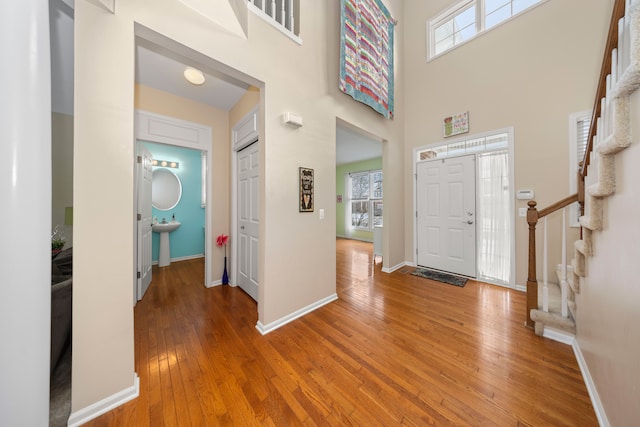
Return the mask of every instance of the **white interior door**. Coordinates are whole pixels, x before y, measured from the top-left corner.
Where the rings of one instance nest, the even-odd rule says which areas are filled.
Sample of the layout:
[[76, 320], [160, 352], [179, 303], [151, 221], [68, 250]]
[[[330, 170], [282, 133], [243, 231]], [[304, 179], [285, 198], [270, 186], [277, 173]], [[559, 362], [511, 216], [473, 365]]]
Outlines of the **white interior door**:
[[475, 174], [475, 155], [466, 156], [419, 162], [417, 166], [417, 265], [469, 276], [476, 277], [476, 245]]
[[138, 144], [138, 159], [137, 168], [138, 172], [137, 205], [138, 215], [137, 228], [137, 244], [138, 242], [137, 253], [138, 276], [137, 283], [137, 300], [141, 300], [149, 286], [152, 278], [152, 172], [152, 158], [151, 154], [142, 144]]
[[255, 142], [237, 153], [237, 171], [238, 211], [237, 231], [238, 241], [237, 284], [255, 300], [258, 301], [258, 253], [259, 231], [259, 176], [260, 172], [259, 143]]

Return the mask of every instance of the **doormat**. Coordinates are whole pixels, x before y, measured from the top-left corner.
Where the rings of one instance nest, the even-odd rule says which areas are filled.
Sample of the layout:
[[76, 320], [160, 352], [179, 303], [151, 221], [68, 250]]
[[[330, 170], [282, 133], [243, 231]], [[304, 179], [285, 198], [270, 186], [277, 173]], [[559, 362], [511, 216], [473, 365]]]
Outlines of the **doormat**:
[[414, 272], [410, 273], [413, 275], [445, 283], [461, 287], [464, 287], [468, 279], [462, 277], [447, 273], [420, 268], [417, 268]]

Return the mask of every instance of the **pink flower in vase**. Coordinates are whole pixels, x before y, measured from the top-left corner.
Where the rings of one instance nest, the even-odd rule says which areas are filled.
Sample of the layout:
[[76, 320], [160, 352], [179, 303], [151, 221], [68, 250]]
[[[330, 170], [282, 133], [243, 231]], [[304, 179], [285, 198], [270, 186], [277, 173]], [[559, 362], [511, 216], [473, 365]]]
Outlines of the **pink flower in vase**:
[[216, 239], [216, 245], [219, 247], [225, 247], [225, 258], [226, 256], [226, 246], [228, 242], [229, 236], [224, 234], [220, 234]]

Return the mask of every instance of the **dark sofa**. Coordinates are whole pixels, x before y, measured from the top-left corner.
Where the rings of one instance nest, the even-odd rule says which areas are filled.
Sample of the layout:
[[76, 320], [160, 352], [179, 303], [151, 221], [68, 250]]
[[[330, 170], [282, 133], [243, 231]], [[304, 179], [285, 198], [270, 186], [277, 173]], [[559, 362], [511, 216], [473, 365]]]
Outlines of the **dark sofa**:
[[53, 257], [52, 262], [51, 315], [51, 349], [50, 372], [52, 374], [56, 366], [65, 350], [71, 343], [72, 307], [72, 247], [62, 251]]

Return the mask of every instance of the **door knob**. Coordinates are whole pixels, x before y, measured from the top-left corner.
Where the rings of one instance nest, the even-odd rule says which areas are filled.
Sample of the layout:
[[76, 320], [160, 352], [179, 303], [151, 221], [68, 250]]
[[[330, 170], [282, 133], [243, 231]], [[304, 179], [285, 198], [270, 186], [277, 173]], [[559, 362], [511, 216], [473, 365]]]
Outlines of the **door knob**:
[[241, 226], [240, 229], [243, 230], [245, 229], [245, 226]]
[[468, 220], [466, 221], [462, 221], [462, 223], [471, 225], [472, 223], [473, 225], [473, 221], [472, 220]]

